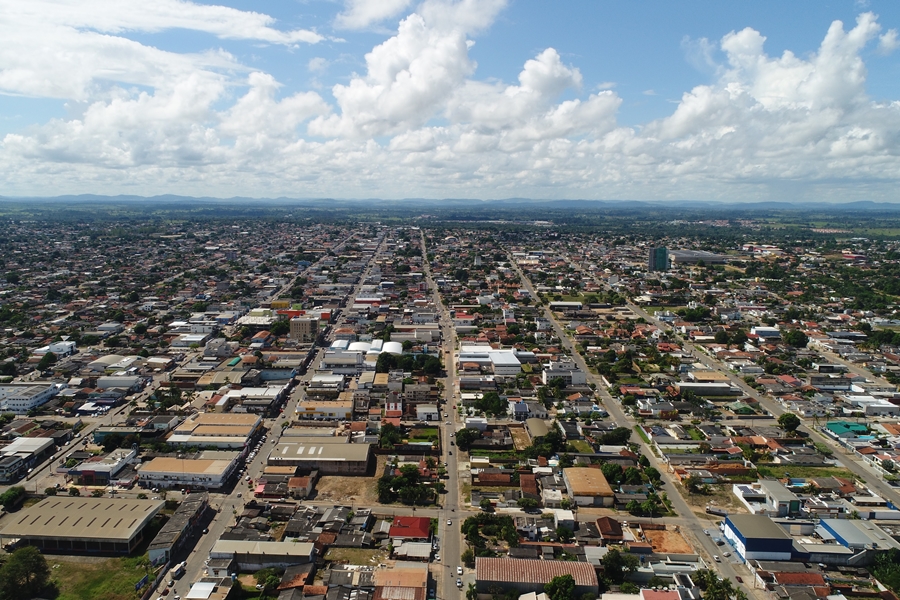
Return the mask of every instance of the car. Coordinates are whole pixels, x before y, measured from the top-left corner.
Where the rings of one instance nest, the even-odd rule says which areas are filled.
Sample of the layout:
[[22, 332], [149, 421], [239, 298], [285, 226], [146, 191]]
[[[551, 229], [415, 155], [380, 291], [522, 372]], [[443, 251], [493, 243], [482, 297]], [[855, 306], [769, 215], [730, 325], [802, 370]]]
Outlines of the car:
[[452, 525], [452, 520], [447, 519], [449, 520], [447, 520], [447, 524], [448, 526]]
[[448, 455], [452, 455], [452, 451], [448, 451]]
[[453, 440], [450, 441], [450, 446], [455, 446], [455, 444]]
[[713, 558], [715, 561], [716, 562], [721, 562], [721, 561], [718, 555], [714, 555]]
[[446, 421], [445, 424], [447, 425], [451, 425], [451, 422], [450, 421]]
[[458, 588], [462, 588], [462, 584], [463, 586], [461, 579], [458, 578], [456, 582], [456, 584]]
[[705, 535], [710, 536], [711, 536], [710, 530], [706, 529], [703, 530], [703, 531]]
[[440, 562], [441, 558], [439, 553], [437, 553], [436, 555], [435, 553], [434, 561], [436, 562]]
[[463, 570], [461, 566], [458, 566], [457, 569], [457, 575], [460, 576], [463, 574]]
[[238, 492], [237, 497], [240, 498], [242, 497], [242, 493], [240, 492]]
[[173, 596], [173, 600], [181, 600], [181, 597], [177, 594]]
[[251, 482], [251, 476], [249, 475], [247, 475], [245, 479], [245, 480], [249, 482], [250, 480]]
[[741, 576], [735, 576], [735, 580], [739, 583], [743, 583], [743, 580]]
[[167, 586], [170, 588], [174, 586], [175, 585], [175, 581], [173, 580], [169, 580]]
[[264, 589], [265, 586], [262, 584], [256, 584], [256, 586], [255, 586], [257, 590], [261, 590]]
[[726, 558], [731, 556], [731, 553], [729, 552], [725, 552], [724, 551], [723, 556], [726, 557]]
[[202, 531], [203, 534], [207, 534], [209, 533], [209, 529], [208, 528], [204, 528]]

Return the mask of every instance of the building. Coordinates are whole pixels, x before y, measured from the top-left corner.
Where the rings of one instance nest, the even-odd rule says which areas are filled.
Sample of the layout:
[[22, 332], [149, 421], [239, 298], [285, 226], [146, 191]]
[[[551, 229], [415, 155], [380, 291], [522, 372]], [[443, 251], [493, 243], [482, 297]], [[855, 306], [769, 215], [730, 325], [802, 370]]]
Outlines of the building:
[[107, 485], [127, 466], [137, 457], [137, 448], [119, 448], [104, 456], [94, 457], [76, 465], [67, 471], [76, 485]]
[[774, 480], [759, 480], [759, 487], [765, 496], [767, 506], [770, 512], [775, 514], [770, 516], [786, 516], [799, 514], [800, 510], [800, 500], [797, 495], [786, 488], [780, 481]]
[[756, 560], [788, 561], [792, 559], [793, 543], [792, 538], [779, 526], [767, 516], [761, 515], [752, 515], [730, 514], [726, 518], [722, 527], [724, 537], [731, 541], [736, 551], [745, 561]]
[[728, 258], [727, 256], [706, 251], [690, 250], [673, 250], [668, 253], [673, 264], [698, 264], [702, 262], [707, 265], [716, 264], [724, 264]]
[[267, 464], [274, 466], [294, 466], [306, 471], [318, 470], [321, 475], [363, 475], [367, 473], [372, 461], [372, 451], [371, 444], [349, 444], [344, 442], [345, 438], [317, 438], [309, 440], [282, 441], [276, 445], [269, 455]]
[[188, 493], [180, 505], [151, 542], [148, 548], [148, 557], [152, 565], [158, 565], [168, 563], [176, 552], [192, 539], [191, 533], [202, 527], [202, 517], [208, 506], [208, 493]]
[[[45, 437], [18, 437], [10, 443], [0, 448], [0, 458], [5, 459], [11, 457], [16, 457], [21, 459], [24, 469], [29, 469], [36, 465], [41, 463], [52, 455], [56, 447], [53, 438]], [[10, 466], [16, 461], [10, 461]]]
[[49, 401], [52, 397], [58, 393], [61, 387], [55, 384], [17, 383], [0, 384], [0, 412], [12, 412], [18, 414], [26, 414]]
[[841, 545], [852, 550], [873, 549], [879, 550], [900, 549], [900, 543], [877, 525], [869, 521], [846, 519], [820, 519], [818, 534], [825, 539], [833, 539]]
[[309, 563], [315, 560], [316, 552], [314, 544], [301, 542], [266, 542], [235, 540], [218, 540], [209, 553], [210, 560], [219, 559], [232, 560], [236, 568], [242, 572], [253, 572], [268, 568], [284, 568], [295, 565]]
[[614, 492], [600, 469], [584, 467], [563, 468], [563, 479], [568, 493], [578, 506], [612, 506], [614, 502]]
[[546, 385], [554, 379], [561, 379], [566, 386], [576, 385], [585, 385], [587, 382], [586, 375], [574, 361], [570, 360], [563, 360], [559, 361], [551, 361], [547, 367], [543, 370], [542, 377], [542, 382]]
[[416, 517], [396, 516], [394, 519], [390, 529], [389, 536], [392, 540], [413, 541], [428, 541], [431, 536], [431, 520], [427, 517]]
[[186, 447], [186, 446], [226, 448], [238, 449], [248, 445], [249, 441], [261, 431], [262, 425], [262, 416], [254, 414], [213, 413], [200, 413], [191, 416], [177, 427], [166, 441], [171, 445]]
[[165, 457], [156, 457], [141, 465], [138, 471], [139, 485], [144, 488], [180, 488], [214, 490], [223, 488], [238, 468], [240, 453], [235, 451], [204, 451], [196, 459]]
[[476, 364], [482, 369], [498, 376], [515, 376], [521, 372], [521, 362], [518, 357], [515, 349], [495, 349], [490, 346], [474, 345], [460, 346], [457, 361], [459, 370], [463, 370], [462, 365], [466, 363]]
[[575, 579], [575, 598], [587, 594], [597, 595], [599, 586], [596, 572], [591, 564], [583, 562], [552, 560], [538, 560], [484, 557], [476, 557], [476, 590], [480, 593], [488, 594], [495, 587], [505, 590], [513, 590], [520, 593], [543, 592], [545, 585], [555, 577], [570, 575]]
[[319, 319], [303, 317], [295, 317], [290, 320], [290, 327], [289, 338], [303, 344], [309, 344], [314, 343], [318, 334]]
[[668, 252], [666, 247], [656, 247], [650, 249], [649, 253], [648, 268], [649, 271], [668, 271]]
[[165, 505], [162, 500], [127, 500], [111, 498], [96, 498], [57, 496], [51, 497], [11, 515], [0, 532], [0, 543], [5, 547], [9, 544], [20, 546], [31, 545], [46, 553], [76, 554], [128, 555], [143, 541], [146, 527]]
[[353, 400], [317, 400], [307, 399], [299, 402], [295, 414], [298, 419], [329, 420], [350, 420], [352, 417], [353, 405]]

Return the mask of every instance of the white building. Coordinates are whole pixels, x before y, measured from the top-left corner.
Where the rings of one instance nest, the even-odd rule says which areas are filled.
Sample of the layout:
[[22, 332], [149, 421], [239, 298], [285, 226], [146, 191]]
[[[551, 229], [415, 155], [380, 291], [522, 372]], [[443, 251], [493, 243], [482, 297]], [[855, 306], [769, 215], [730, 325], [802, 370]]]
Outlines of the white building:
[[542, 374], [542, 382], [546, 385], [552, 380], [558, 378], [562, 380], [566, 386], [573, 385], [585, 385], [587, 382], [586, 375], [574, 361], [570, 360], [562, 360], [560, 361], [551, 361]]
[[0, 385], [0, 412], [13, 412], [19, 414], [26, 414], [44, 404], [64, 388], [65, 384], [31, 384], [9, 383]]

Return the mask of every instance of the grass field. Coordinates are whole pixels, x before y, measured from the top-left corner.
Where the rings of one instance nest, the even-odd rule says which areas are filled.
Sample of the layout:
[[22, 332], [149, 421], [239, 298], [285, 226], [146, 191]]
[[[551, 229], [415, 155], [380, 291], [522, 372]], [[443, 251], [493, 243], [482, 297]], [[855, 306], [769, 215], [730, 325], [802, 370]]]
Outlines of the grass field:
[[[56, 600], [76, 600], [93, 599], [116, 600], [136, 600], [141, 594], [135, 591], [134, 586], [148, 572], [142, 565], [145, 557], [133, 558], [112, 558], [104, 561], [92, 562], [68, 562], [49, 555], [47, 563], [51, 568], [51, 576], [60, 592]], [[150, 580], [154, 575], [150, 573]]]
[[816, 467], [802, 466], [780, 465], [758, 465], [757, 469], [761, 477], [771, 477], [780, 479], [785, 477], [800, 478], [833, 477], [838, 477], [853, 480], [858, 479], [852, 472], [846, 469], [838, 467]]
[[590, 445], [586, 441], [582, 440], [574, 440], [569, 442], [572, 445], [576, 448], [579, 453], [592, 453], [593, 451]]
[[417, 428], [412, 430], [410, 439], [415, 440], [435, 440], [439, 438], [439, 433], [437, 428]]

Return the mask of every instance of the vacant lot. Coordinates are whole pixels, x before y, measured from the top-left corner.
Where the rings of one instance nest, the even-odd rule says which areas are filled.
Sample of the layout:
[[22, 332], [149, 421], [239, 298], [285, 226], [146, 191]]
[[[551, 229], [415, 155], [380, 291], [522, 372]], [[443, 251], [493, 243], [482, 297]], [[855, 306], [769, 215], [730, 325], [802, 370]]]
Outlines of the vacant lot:
[[510, 431], [513, 438], [514, 444], [516, 451], [521, 451], [531, 446], [531, 440], [525, 428], [514, 427], [510, 427]]
[[[78, 557], [55, 556], [49, 555], [47, 559], [52, 579], [60, 591], [57, 600], [81, 600], [86, 599], [123, 600], [135, 600], [141, 596], [135, 591], [134, 585], [149, 572], [142, 566], [143, 559], [129, 558], [114, 558], [102, 560], [83, 560]], [[155, 575], [149, 571], [151, 581]]]
[[329, 548], [325, 554], [324, 559], [328, 561], [345, 564], [362, 565], [370, 565], [372, 566], [386, 562], [388, 558], [388, 553], [384, 550], [377, 550], [354, 548]]
[[844, 468], [838, 467], [816, 467], [784, 465], [766, 465], [757, 467], [760, 477], [771, 477], [779, 479], [790, 477], [791, 478], [808, 478], [831, 477], [838, 477], [848, 479], [852, 481], [857, 479], [856, 475]]
[[378, 456], [374, 476], [322, 476], [316, 486], [316, 500], [330, 500], [338, 504], [352, 504], [371, 505], [379, 503], [376, 491], [376, 482], [383, 472], [387, 460], [387, 456]]
[[654, 552], [660, 553], [683, 554], [693, 554], [694, 550], [684, 537], [679, 532], [666, 530], [643, 530]]

